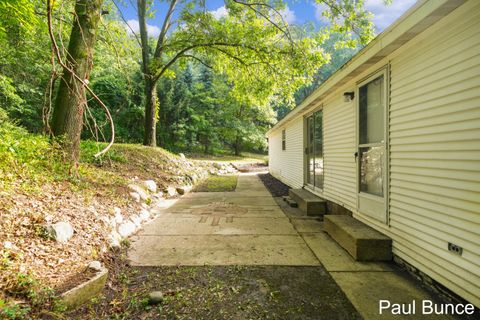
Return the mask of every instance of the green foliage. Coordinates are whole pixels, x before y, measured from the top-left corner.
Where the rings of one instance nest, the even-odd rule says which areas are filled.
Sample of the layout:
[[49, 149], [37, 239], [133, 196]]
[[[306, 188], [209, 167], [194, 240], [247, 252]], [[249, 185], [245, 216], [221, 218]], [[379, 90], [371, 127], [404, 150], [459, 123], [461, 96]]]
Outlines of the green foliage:
[[[59, 179], [63, 179], [68, 175], [69, 167], [63, 163], [61, 154], [50, 141], [47, 137], [34, 134], [28, 134], [26, 130], [16, 126], [7, 119], [4, 111], [0, 108], [0, 189], [8, 189], [12, 183], [20, 183], [29, 188], [40, 188], [44, 182]], [[28, 180], [23, 178], [28, 176]]]
[[188, 64], [184, 70], [176, 70], [177, 76], [173, 79], [161, 79], [158, 86], [160, 105], [160, 120], [157, 132], [161, 145], [173, 150], [182, 151], [186, 150], [190, 152], [198, 151], [206, 153], [216, 153], [224, 149], [241, 152], [246, 150], [261, 152], [266, 151], [266, 141], [264, 134], [275, 120], [275, 115], [269, 104], [262, 106], [254, 105], [248, 100], [243, 99], [239, 101], [232, 93], [232, 85], [225, 76], [217, 73], [199, 64]]
[[31, 310], [29, 306], [16, 304], [14, 303], [9, 303], [1, 299], [0, 300], [0, 318], [4, 319], [15, 320], [21, 320], [26, 319], [30, 311]]

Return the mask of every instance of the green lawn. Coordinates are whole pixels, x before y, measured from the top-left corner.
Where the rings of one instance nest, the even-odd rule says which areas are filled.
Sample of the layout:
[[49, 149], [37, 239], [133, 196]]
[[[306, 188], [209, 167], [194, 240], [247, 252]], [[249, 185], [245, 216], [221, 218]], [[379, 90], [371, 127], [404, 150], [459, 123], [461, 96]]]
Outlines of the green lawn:
[[237, 180], [237, 175], [223, 175], [221, 176], [210, 176], [205, 180], [201, 182], [195, 187], [194, 192], [228, 192], [236, 190]]

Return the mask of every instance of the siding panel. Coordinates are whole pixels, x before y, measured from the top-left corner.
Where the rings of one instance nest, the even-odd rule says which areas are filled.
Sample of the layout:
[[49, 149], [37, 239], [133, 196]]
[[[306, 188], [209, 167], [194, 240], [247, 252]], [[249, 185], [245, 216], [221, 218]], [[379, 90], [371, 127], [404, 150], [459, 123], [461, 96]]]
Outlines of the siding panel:
[[[414, 265], [431, 277], [475, 304], [480, 305], [480, 99], [480, 37], [480, 2], [470, 1], [412, 41], [410, 48], [391, 59], [391, 103], [389, 116], [390, 154], [390, 227], [387, 232], [392, 236], [394, 253]], [[449, 242], [462, 246], [464, 251], [461, 257], [446, 250]]]
[[[281, 128], [269, 136], [269, 169], [271, 174], [283, 182], [291, 187], [296, 188], [303, 186], [303, 118], [300, 118], [288, 123], [285, 128]], [[286, 128], [286, 150], [282, 150], [282, 130]]]
[[355, 181], [356, 171], [356, 166], [353, 155], [355, 151], [355, 104], [352, 102], [344, 102], [341, 94], [337, 93], [333, 100], [328, 101], [324, 105], [324, 150], [325, 172], [325, 180], [323, 196], [327, 199], [342, 205], [350, 210], [355, 210], [356, 206], [356, 185]]

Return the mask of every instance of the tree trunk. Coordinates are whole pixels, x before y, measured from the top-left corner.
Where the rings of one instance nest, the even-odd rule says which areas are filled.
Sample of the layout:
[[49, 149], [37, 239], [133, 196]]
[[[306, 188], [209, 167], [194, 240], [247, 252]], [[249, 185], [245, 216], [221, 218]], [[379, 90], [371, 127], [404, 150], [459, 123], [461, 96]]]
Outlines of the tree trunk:
[[[63, 72], [54, 106], [51, 126], [53, 135], [57, 137], [62, 137], [62, 144], [70, 160], [75, 163], [79, 161], [80, 145], [80, 139], [83, 126], [83, 118], [85, 109], [87, 104], [86, 95], [86, 90], [83, 84], [75, 78], [73, 75], [66, 67]], [[72, 28], [68, 49], [68, 55], [66, 63], [71, 70], [77, 74], [79, 78], [88, 80], [92, 67], [93, 50], [96, 38], [96, 34], [101, 14], [101, 7], [104, 0], [77, 0], [75, 8], [75, 16]]]
[[235, 156], [240, 156], [241, 152], [241, 138], [239, 134], [236, 135], [236, 136], [234, 148], [235, 154]]
[[156, 123], [157, 107], [156, 86], [156, 82], [151, 79], [147, 74], [145, 77], [145, 90], [146, 98], [145, 121], [145, 126], [144, 145], [149, 146], [156, 147]]

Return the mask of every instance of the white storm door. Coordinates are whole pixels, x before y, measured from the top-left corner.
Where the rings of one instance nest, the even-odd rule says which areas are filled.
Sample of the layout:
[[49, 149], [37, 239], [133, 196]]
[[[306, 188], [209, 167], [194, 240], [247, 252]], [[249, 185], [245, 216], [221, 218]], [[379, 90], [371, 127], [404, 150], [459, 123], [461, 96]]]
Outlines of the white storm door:
[[386, 86], [386, 72], [381, 72], [359, 84], [358, 89], [358, 140], [356, 156], [358, 163], [358, 211], [363, 214], [387, 224], [386, 196], [387, 194], [386, 168], [386, 107], [387, 103]]

